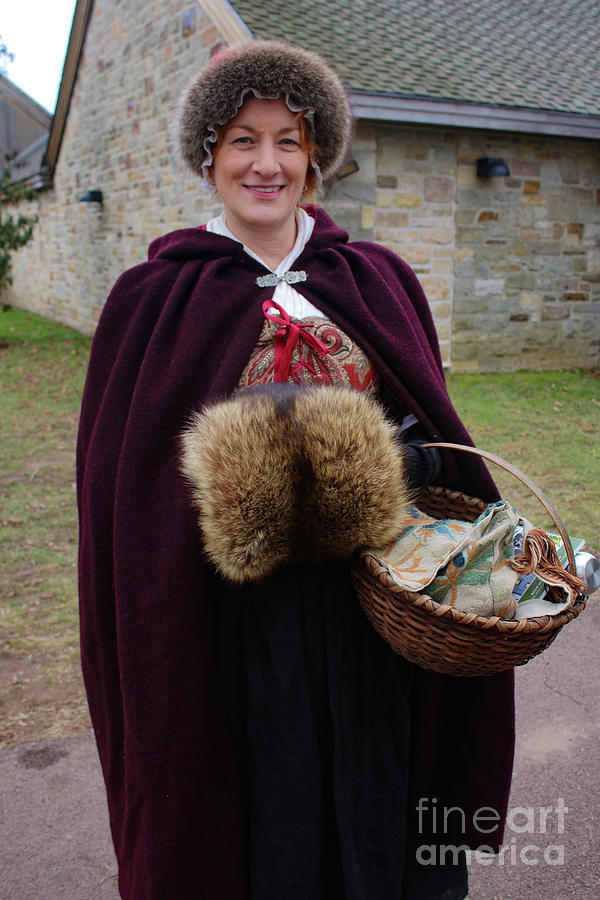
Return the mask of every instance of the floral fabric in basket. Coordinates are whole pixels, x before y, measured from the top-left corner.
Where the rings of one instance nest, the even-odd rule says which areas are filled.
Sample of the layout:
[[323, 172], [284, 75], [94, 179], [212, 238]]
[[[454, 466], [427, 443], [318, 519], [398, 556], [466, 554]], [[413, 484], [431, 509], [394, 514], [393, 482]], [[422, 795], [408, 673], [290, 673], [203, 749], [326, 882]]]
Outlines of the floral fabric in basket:
[[378, 558], [399, 586], [406, 590], [423, 593], [441, 604], [453, 606], [458, 610], [488, 617], [493, 615], [512, 619], [517, 605], [511, 594], [520, 576], [511, 565], [514, 554], [514, 533], [516, 526], [525, 522], [507, 501], [498, 501], [489, 505], [474, 523], [450, 519], [434, 519], [412, 506], [407, 528]]

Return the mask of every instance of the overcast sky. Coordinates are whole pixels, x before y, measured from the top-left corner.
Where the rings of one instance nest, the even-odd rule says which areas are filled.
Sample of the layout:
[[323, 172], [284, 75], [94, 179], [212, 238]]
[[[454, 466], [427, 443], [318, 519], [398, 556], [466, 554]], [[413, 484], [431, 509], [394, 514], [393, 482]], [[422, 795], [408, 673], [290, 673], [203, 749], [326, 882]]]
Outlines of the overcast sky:
[[14, 61], [8, 63], [6, 73], [8, 78], [50, 112], [54, 111], [75, 4], [75, 0], [0, 0], [0, 29], [1, 41], [14, 56]]

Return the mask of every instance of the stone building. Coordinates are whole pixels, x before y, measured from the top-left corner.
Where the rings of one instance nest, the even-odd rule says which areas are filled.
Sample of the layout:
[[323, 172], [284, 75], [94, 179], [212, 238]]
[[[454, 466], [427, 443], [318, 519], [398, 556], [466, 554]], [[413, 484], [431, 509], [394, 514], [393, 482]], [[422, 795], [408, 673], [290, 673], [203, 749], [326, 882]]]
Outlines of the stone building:
[[[600, 352], [600, 71], [597, 64], [600, 29], [596, 0], [431, 0], [381, 0], [298, 0], [293, 5], [279, 0], [78, 0], [57, 106], [44, 163], [35, 239], [16, 254], [11, 302], [92, 332], [111, 284], [123, 269], [143, 259], [148, 242], [165, 231], [206, 221], [218, 206], [201, 191], [195, 179], [175, 170], [169, 152], [168, 127], [177, 95], [191, 73], [221, 47], [254, 37], [282, 37], [326, 55], [346, 80], [357, 119], [352, 161], [324, 191], [321, 202], [352, 237], [383, 242], [404, 257], [417, 271], [432, 304], [445, 361], [455, 371], [599, 366]], [[500, 158], [511, 174], [482, 177], [477, 160]]]

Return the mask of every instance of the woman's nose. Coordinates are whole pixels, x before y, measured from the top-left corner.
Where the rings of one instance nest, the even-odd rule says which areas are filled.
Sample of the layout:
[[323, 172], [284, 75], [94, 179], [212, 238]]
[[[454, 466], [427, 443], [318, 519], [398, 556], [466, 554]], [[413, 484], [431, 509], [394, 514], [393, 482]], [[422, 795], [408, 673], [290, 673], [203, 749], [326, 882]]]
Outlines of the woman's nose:
[[277, 157], [275, 145], [269, 141], [262, 141], [257, 146], [257, 152], [254, 161], [254, 170], [264, 175], [274, 174], [280, 170], [280, 165]]

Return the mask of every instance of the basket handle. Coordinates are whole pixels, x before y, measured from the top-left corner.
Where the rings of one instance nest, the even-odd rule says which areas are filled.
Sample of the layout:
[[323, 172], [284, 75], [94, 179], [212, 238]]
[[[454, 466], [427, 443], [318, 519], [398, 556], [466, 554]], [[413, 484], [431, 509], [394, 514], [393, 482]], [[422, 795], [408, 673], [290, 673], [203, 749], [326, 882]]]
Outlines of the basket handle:
[[509, 472], [525, 485], [546, 510], [554, 522], [562, 538], [567, 555], [569, 566], [569, 570], [574, 576], [576, 572], [576, 563], [572, 545], [564, 524], [558, 512], [540, 488], [522, 471], [495, 454], [468, 445], [440, 442], [430, 442], [422, 446], [429, 447], [443, 448], [462, 451], [479, 456], [495, 464]]

